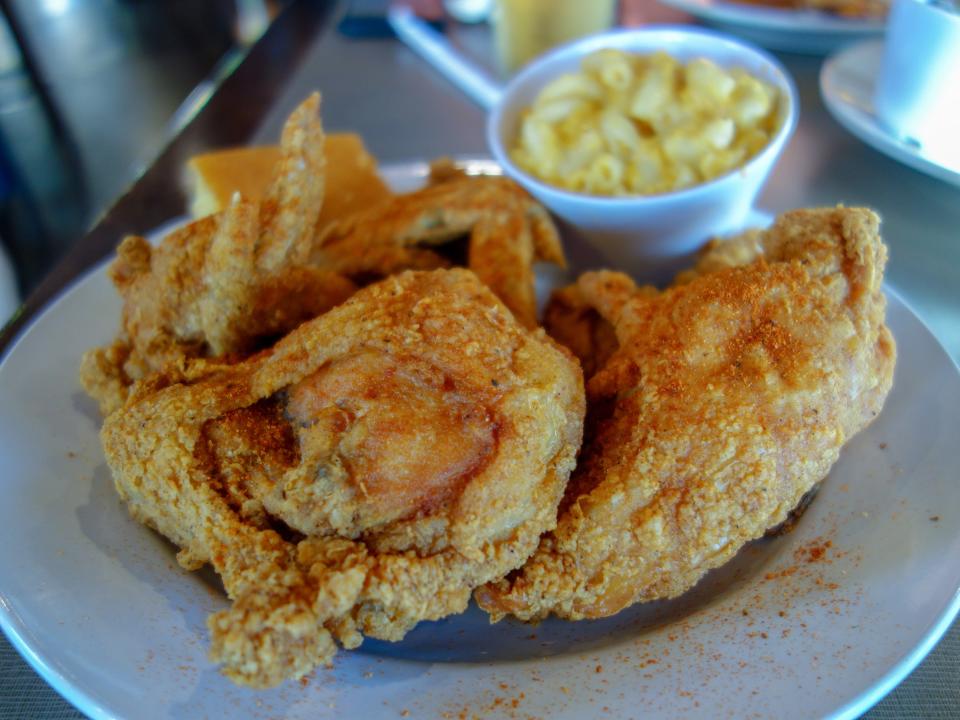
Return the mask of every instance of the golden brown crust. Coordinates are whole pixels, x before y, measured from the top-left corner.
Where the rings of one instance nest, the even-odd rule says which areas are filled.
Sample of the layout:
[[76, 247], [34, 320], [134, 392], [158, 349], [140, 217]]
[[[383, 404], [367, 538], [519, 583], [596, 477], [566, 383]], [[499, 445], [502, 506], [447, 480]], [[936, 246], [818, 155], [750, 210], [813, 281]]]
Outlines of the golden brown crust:
[[[510, 181], [451, 174], [442, 184], [391, 201], [339, 226], [349, 237], [315, 234], [327, 179], [317, 95], [296, 110], [285, 126], [274, 181], [259, 200], [234, 196], [222, 211], [175, 230], [156, 249], [139, 236], [124, 239], [109, 273], [124, 302], [120, 333], [114, 344], [88, 352], [81, 364], [81, 382], [108, 416], [101, 435], [118, 492], [134, 517], [179, 544], [179, 563], [190, 570], [211, 562], [234, 604], [211, 618], [212, 656], [236, 682], [262, 688], [302, 674], [333, 657], [337, 644], [355, 648], [364, 634], [395, 641], [419, 621], [464, 610], [473, 589], [514, 569], [534, 550], [541, 533], [555, 525], [556, 510], [581, 440], [585, 404], [582, 375], [572, 357], [535, 328], [532, 263], [538, 258], [563, 263], [559, 238], [546, 212]], [[397, 275], [359, 292], [356, 285], [412, 267], [435, 268], [449, 264], [426, 245], [470, 232], [469, 262], [494, 293], [466, 270]]]
[[580, 362], [586, 379], [590, 378], [598, 369], [602, 368], [619, 346], [612, 324], [604, 319], [592, 306], [588, 304], [578, 286], [574, 284], [560, 289], [553, 292], [545, 309], [543, 323], [546, 330], [557, 342], [571, 350]]
[[724, 239], [714, 238], [707, 242], [700, 251], [696, 262], [693, 267], [678, 274], [674, 281], [675, 285], [685, 284], [696, 277], [730, 267], [735, 267], [749, 264], [757, 259], [763, 253], [763, 230], [754, 228], [733, 237]]
[[127, 397], [128, 390], [133, 381], [124, 371], [130, 352], [130, 347], [125, 343], [118, 341], [104, 347], [92, 349], [84, 354], [81, 360], [79, 379], [87, 394], [97, 401], [101, 413], [104, 417], [123, 405]]
[[[332, 223], [332, 216], [323, 214], [328, 160], [355, 161], [355, 156], [324, 150], [325, 139], [318, 115], [319, 96], [314, 94], [296, 109], [285, 124], [272, 183], [252, 199], [235, 194], [222, 211], [175, 230], [155, 249], [142, 237], [127, 237], [120, 245], [110, 275], [123, 299], [122, 331], [111, 349], [93, 349], [82, 363], [81, 382], [106, 412], [118, 406], [130, 384], [154, 373], [186, 372], [200, 360], [236, 361], [304, 322], [341, 303], [361, 285], [406, 269], [433, 269], [450, 266], [450, 262], [426, 246], [471, 233], [467, 262], [529, 329], [536, 327], [533, 264], [538, 259], [564, 264], [558, 233], [545, 210], [508, 179], [460, 175], [449, 162], [436, 165], [442, 181], [421, 191], [399, 196]], [[343, 199], [349, 193], [340, 188], [332, 196], [341, 209], [356, 207]], [[340, 169], [329, 174], [335, 179], [343, 176]]]
[[885, 301], [881, 288], [886, 249], [879, 237], [877, 216], [868, 210], [840, 208], [787, 212], [763, 235], [763, 256], [749, 264], [708, 272], [657, 295], [642, 291], [623, 301], [621, 280], [598, 272], [582, 276], [577, 287], [614, 326], [621, 347], [587, 385], [590, 407], [609, 406], [593, 420], [555, 532], [547, 533], [536, 553], [519, 573], [478, 590], [477, 601], [497, 619], [508, 612], [526, 620], [553, 614], [573, 619], [608, 616], [635, 602], [672, 597], [691, 587], [706, 571], [727, 561], [745, 543], [782, 521], [804, 494], [825, 476], [845, 443], [878, 413], [891, 386], [895, 355], [892, 336], [884, 323]]
[[[323, 133], [318, 114], [319, 95], [313, 94], [290, 116], [284, 128], [277, 174], [260, 203], [235, 196], [224, 212], [197, 220], [171, 233], [155, 249], [142, 237], [125, 238], [109, 273], [123, 300], [122, 330], [112, 352], [93, 350], [80, 376], [84, 386], [105, 410], [116, 406], [123, 393], [123, 385], [174, 367], [181, 370], [198, 358], [236, 356], [250, 352], [259, 341], [280, 335], [346, 299], [357, 289], [352, 282], [326, 269], [309, 266], [306, 262], [324, 195], [325, 162]], [[109, 359], [122, 359], [122, 365], [109, 366]]]
[[[579, 447], [584, 409], [582, 378], [575, 361], [539, 331], [525, 331], [495, 297], [467, 270], [397, 275], [359, 292], [344, 304], [295, 330], [266, 352], [236, 365], [213, 365], [188, 377], [136, 386], [127, 404], [107, 418], [101, 435], [119, 493], [135, 517], [168, 536], [182, 548], [181, 563], [190, 568], [209, 561], [221, 575], [234, 605], [211, 618], [212, 654], [233, 680], [264, 687], [301, 674], [333, 656], [335, 639], [351, 648], [365, 635], [397, 640], [417, 622], [464, 610], [472, 589], [517, 567], [533, 551], [542, 532], [554, 526], [558, 504]], [[278, 520], [293, 533], [287, 540], [273, 528]]]
[[350, 277], [382, 276], [407, 268], [427, 269], [446, 266], [446, 260], [421, 245], [435, 246], [468, 233], [470, 237], [468, 265], [528, 328], [536, 327], [536, 309], [533, 284], [533, 264], [536, 259], [565, 266], [565, 259], [557, 231], [546, 211], [512, 181], [496, 177], [469, 177], [451, 172], [445, 163], [437, 167], [440, 180], [416, 192], [398, 196], [379, 206], [333, 225], [321, 239], [313, 257], [315, 263]]

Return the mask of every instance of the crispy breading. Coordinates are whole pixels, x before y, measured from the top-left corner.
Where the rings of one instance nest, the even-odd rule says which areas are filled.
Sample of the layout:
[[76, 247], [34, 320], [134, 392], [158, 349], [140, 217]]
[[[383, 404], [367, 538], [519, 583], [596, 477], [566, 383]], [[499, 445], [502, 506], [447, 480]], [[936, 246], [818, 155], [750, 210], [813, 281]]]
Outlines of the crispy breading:
[[809, 489], [825, 477], [844, 444], [878, 415], [892, 383], [895, 343], [884, 322], [885, 300], [881, 287], [887, 251], [878, 234], [878, 218], [870, 210], [838, 208], [787, 212], [762, 234], [762, 256], [743, 266], [724, 267], [657, 294], [644, 291], [625, 297], [626, 276], [607, 272], [587, 273], [576, 283], [580, 293], [615, 329], [620, 347], [587, 384], [590, 413], [582, 455], [562, 505], [557, 529], [544, 537], [536, 553], [519, 572], [476, 591], [477, 600], [496, 620], [507, 613], [529, 620], [553, 614], [570, 619], [606, 617], [636, 602], [673, 597], [687, 590], [709, 570], [729, 560], [743, 544], [783, 521]]
[[134, 386], [125, 405], [106, 419], [102, 432], [104, 450], [118, 491], [134, 517], [161, 532], [181, 547], [179, 562], [189, 569], [210, 562], [223, 579], [233, 606], [211, 617], [212, 656], [236, 682], [261, 688], [301, 675], [334, 656], [336, 642], [354, 648], [364, 635], [397, 641], [419, 621], [464, 611], [473, 589], [521, 565], [556, 521], [556, 511], [580, 444], [585, 403], [581, 373], [574, 359], [540, 330], [526, 331], [472, 272], [458, 269], [403, 273], [363, 289], [339, 307], [299, 327], [269, 349], [244, 362], [193, 370], [192, 377], [158, 375]]
[[360, 285], [406, 269], [432, 269], [450, 266], [449, 261], [427, 247], [471, 232], [467, 262], [528, 328], [536, 327], [533, 264], [536, 259], [565, 263], [557, 231], [545, 210], [515, 184], [503, 178], [467, 177], [448, 162], [438, 164], [435, 184], [418, 192], [397, 196], [360, 213], [331, 223], [317, 236], [317, 221], [323, 206], [326, 170], [323, 130], [318, 115], [319, 95], [314, 94], [292, 113], [283, 130], [275, 176], [260, 201], [235, 196], [222, 212], [201, 219], [174, 231], [155, 249], [142, 237], [125, 238], [109, 273], [123, 300], [122, 332], [113, 344], [87, 352], [81, 364], [80, 381], [106, 415], [121, 405], [131, 383], [155, 372], [189, 372], [189, 366], [212, 360], [230, 363], [347, 299]]
[[[81, 364], [81, 380], [90, 395], [99, 401], [105, 415], [120, 405], [131, 382], [172, 366], [181, 367], [196, 358], [230, 356], [249, 352], [259, 340], [280, 335], [348, 298], [357, 288], [351, 281], [326, 269], [309, 266], [306, 261], [324, 194], [323, 133], [318, 114], [319, 95], [315, 93], [292, 113], [283, 130], [280, 161], [275, 178], [261, 202], [250, 202], [237, 196], [224, 212], [198, 220], [174, 231], [155, 249], [142, 237], [130, 236], [121, 243], [109, 274], [124, 302], [120, 338], [110, 346], [89, 351]], [[110, 364], [122, 358], [122, 365]]]
[[707, 242], [700, 251], [693, 267], [678, 274], [673, 284], [683, 284], [701, 275], [717, 271], [724, 268], [745, 265], [751, 263], [763, 254], [763, 229], [752, 228], [733, 237], [721, 239], [714, 238]]
[[[544, 327], [553, 338], [573, 352], [580, 362], [587, 380], [598, 370], [603, 367], [618, 347], [618, 341], [612, 325], [597, 309], [594, 303], [586, 298], [577, 284], [554, 290], [544, 311]], [[608, 276], [610, 282], [603, 290], [603, 298], [609, 300], [618, 295], [624, 300], [637, 293], [656, 294], [656, 289], [649, 285], [638, 289], [628, 277], [619, 274]]]
[[409, 267], [425, 269], [447, 266], [447, 260], [423, 246], [435, 246], [470, 232], [468, 265], [527, 327], [536, 327], [533, 264], [538, 259], [564, 266], [565, 260], [558, 233], [546, 210], [514, 183], [506, 178], [484, 176], [470, 177], [450, 171], [447, 164], [441, 164], [434, 183], [416, 192], [395, 196], [381, 205], [330, 226], [315, 248], [314, 263], [350, 277], [372, 274], [382, 276]]

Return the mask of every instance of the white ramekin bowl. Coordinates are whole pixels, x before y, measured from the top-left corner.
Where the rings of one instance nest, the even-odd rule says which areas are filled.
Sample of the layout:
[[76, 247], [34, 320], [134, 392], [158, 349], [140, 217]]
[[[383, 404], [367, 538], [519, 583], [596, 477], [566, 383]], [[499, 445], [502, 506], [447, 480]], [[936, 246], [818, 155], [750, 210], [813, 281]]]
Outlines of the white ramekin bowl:
[[[558, 48], [537, 59], [511, 80], [488, 118], [487, 133], [489, 148], [504, 171], [596, 248], [604, 265], [630, 273], [641, 280], [661, 282], [690, 261], [694, 252], [707, 238], [739, 229], [778, 157], [795, 129], [799, 107], [798, 93], [791, 77], [778, 61], [758, 48], [714, 32], [689, 27], [651, 26], [599, 34]], [[646, 54], [662, 50], [681, 60], [706, 57], [723, 67], [740, 67], [780, 90], [780, 127], [769, 144], [742, 167], [705, 183], [669, 193], [623, 197], [594, 196], [565, 190], [544, 182], [519, 168], [511, 159], [508, 152], [517, 135], [522, 111], [532, 105], [539, 91], [557, 75], [578, 71], [582, 57], [605, 47]]]

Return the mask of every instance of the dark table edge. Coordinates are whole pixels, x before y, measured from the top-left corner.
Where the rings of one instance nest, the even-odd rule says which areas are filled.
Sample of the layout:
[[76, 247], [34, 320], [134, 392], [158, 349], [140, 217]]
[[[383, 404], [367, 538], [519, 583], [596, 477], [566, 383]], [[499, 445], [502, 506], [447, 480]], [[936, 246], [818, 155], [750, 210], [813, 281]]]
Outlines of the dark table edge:
[[187, 200], [182, 189], [182, 174], [186, 161], [193, 155], [213, 148], [246, 144], [283, 90], [319, 34], [330, 26], [337, 0], [294, 0], [279, 15], [193, 118], [163, 149], [154, 161], [96, 222], [92, 229], [77, 242], [31, 294], [0, 331], [0, 363], [4, 359], [23, 330], [71, 281], [113, 251], [122, 238], [131, 234], [143, 234], [172, 218], [186, 215]]

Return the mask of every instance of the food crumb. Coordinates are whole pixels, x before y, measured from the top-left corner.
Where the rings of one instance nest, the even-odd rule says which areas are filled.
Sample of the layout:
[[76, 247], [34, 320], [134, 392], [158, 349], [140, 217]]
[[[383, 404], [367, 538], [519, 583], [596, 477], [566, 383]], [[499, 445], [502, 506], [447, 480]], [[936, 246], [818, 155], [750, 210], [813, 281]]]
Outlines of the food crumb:
[[887, 447], [887, 443], [885, 442], [881, 442], [879, 443], [879, 447], [881, 450], [885, 450]]
[[929, 520], [932, 522], [938, 522], [940, 519], [941, 518], [937, 515], [932, 515], [934, 516], [930, 516]]
[[403, 709], [400, 713], [401, 717], [409, 717], [410, 713], [411, 712], [407, 709]]
[[363, 678], [365, 679], [369, 679], [373, 677], [373, 672], [369, 671], [367, 671], [363, 673]]
[[595, 673], [597, 673], [598, 674], [603, 672], [603, 666], [598, 664], [595, 669]]

